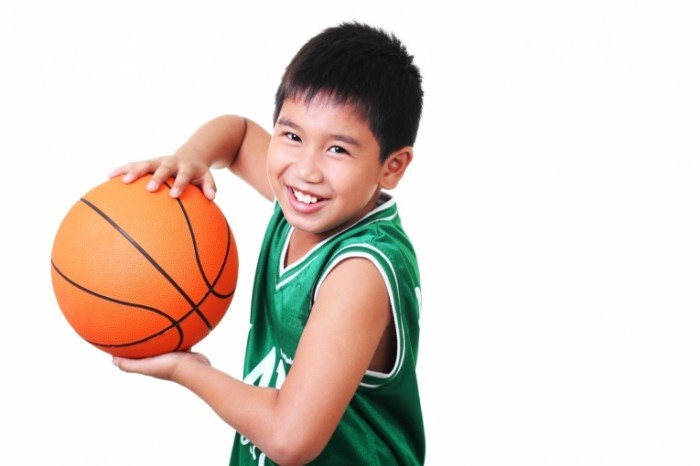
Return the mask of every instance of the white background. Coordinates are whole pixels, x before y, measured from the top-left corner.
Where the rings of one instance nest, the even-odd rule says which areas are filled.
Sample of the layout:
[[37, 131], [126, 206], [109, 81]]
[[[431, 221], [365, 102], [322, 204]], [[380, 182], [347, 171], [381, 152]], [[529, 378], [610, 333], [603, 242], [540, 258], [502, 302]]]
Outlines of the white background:
[[[0, 147], [2, 168], [0, 371], [0, 465], [227, 465], [233, 432], [200, 401], [180, 386], [117, 371], [107, 355], [83, 342], [66, 323], [55, 301], [50, 282], [50, 254], [54, 234], [67, 210], [114, 167], [128, 161], [172, 152], [194, 129], [215, 115], [231, 112], [249, 116], [270, 130], [274, 92], [287, 61], [308, 38], [339, 21], [355, 19], [393, 30], [406, 44], [424, 73], [426, 101], [414, 162], [395, 195], [421, 261], [424, 302], [419, 366], [428, 444], [427, 465], [700, 465], [700, 297], [699, 155], [700, 101], [700, 4], [694, 1], [480, 2], [431, 2], [379, 1], [328, 2], [138, 1], [106, 2], [65, 0], [60, 2], [18, 1], [0, 3]], [[225, 171], [217, 171], [218, 200], [233, 226], [242, 257], [239, 291], [223, 323], [197, 347], [222, 369], [240, 375], [253, 270], [269, 207]]]

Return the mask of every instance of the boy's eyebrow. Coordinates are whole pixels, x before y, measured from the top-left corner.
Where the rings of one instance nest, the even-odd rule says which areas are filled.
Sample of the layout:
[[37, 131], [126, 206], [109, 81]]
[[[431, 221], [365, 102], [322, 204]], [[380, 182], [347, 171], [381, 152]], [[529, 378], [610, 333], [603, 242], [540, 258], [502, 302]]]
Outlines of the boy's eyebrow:
[[[351, 145], [358, 146], [360, 145], [358, 141], [354, 138], [350, 136], [339, 134], [331, 134], [330, 136], [334, 139]], [[286, 118], [280, 117], [277, 123], [280, 125], [286, 126], [296, 130], [301, 130], [302, 128], [298, 125], [292, 121]]]
[[282, 117], [280, 117], [277, 122], [278, 124], [290, 127], [297, 130], [301, 129], [300, 126], [299, 126], [290, 120]]

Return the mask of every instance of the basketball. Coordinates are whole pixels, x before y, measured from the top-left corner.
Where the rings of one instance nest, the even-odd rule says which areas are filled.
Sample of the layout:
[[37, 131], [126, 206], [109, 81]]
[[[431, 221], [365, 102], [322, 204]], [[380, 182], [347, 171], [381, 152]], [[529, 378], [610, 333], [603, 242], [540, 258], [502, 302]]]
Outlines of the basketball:
[[238, 252], [232, 231], [221, 209], [195, 186], [189, 185], [177, 200], [168, 196], [172, 179], [165, 183], [155, 192], [148, 192], [145, 187], [150, 177], [146, 176], [126, 185], [119, 177], [111, 179], [93, 188], [71, 207], [62, 221], [55, 236], [51, 254], [52, 286], [60, 309], [74, 331], [94, 347], [117, 357], [140, 358], [176, 351], [187, 350], [207, 336], [223, 318], [232, 301], [238, 278]]

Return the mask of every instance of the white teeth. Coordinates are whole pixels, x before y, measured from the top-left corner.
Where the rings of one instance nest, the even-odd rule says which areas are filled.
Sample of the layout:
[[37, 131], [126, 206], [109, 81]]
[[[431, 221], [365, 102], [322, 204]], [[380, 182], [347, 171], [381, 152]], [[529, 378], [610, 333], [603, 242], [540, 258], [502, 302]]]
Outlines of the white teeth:
[[310, 194], [305, 194], [295, 190], [293, 190], [294, 195], [297, 200], [303, 203], [308, 204], [312, 204], [318, 202], [318, 198], [314, 196], [308, 195]]

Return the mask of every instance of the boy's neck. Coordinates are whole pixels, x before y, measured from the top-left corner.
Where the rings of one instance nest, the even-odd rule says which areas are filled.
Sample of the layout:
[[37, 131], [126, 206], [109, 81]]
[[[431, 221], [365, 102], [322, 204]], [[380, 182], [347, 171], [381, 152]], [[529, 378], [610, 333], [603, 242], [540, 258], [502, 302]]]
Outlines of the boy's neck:
[[[302, 258], [317, 245], [326, 239], [343, 230], [341, 229], [336, 230], [322, 234], [311, 233], [292, 227], [291, 235], [286, 253], [285, 261], [285, 267], [296, 262]], [[360, 220], [375, 209], [390, 200], [391, 196], [386, 192], [379, 190], [376, 195], [371, 209], [359, 216], [356, 221]], [[343, 228], [349, 228], [352, 225], [348, 225]]]

